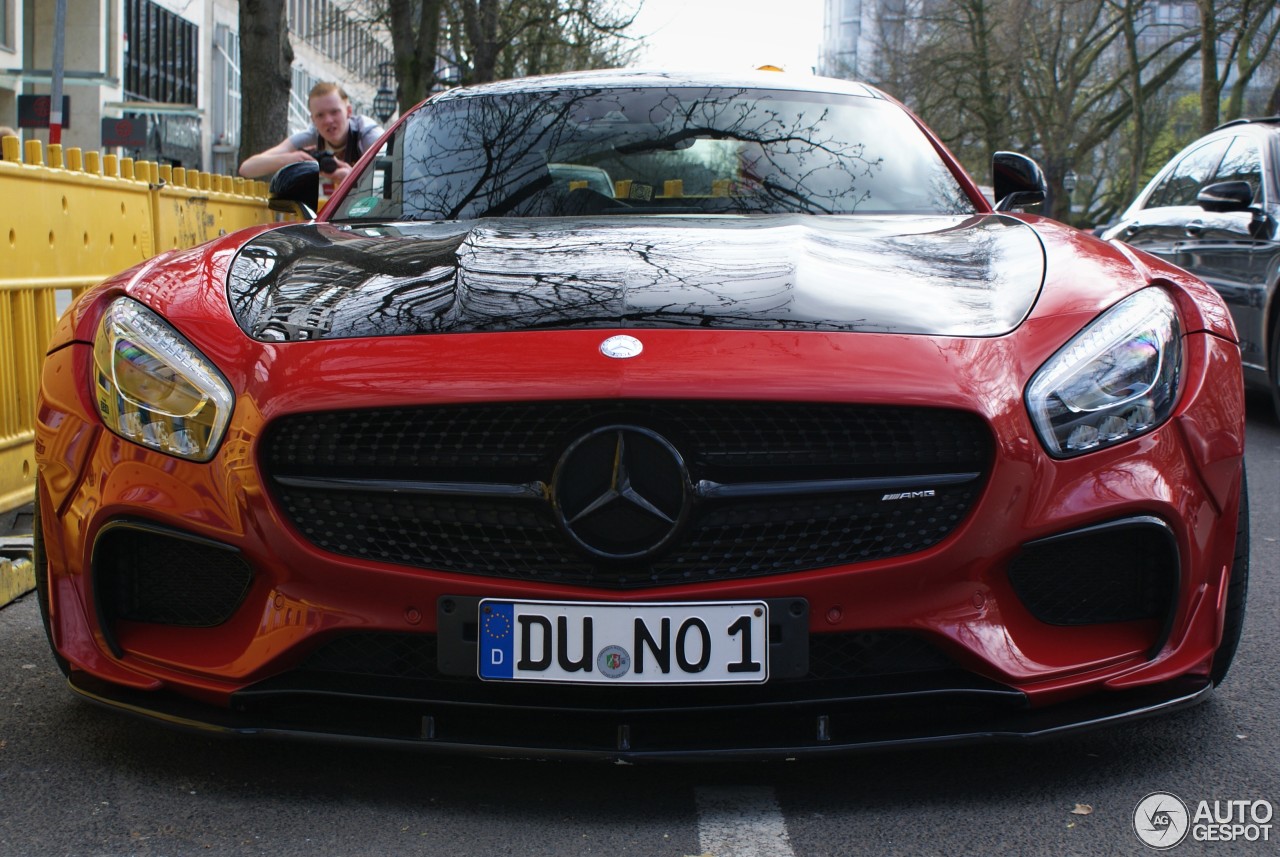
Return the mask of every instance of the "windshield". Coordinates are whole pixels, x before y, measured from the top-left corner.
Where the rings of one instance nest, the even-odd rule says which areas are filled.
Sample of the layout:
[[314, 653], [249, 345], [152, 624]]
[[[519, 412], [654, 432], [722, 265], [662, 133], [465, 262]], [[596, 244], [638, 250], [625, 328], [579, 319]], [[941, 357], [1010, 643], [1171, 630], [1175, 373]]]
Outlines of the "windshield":
[[627, 214], [780, 214], [973, 213], [973, 205], [929, 141], [905, 112], [892, 103], [868, 97], [770, 90], [642, 87], [513, 92], [442, 99], [415, 112], [395, 131], [341, 202], [333, 221], [464, 220], [485, 217], [534, 217]]

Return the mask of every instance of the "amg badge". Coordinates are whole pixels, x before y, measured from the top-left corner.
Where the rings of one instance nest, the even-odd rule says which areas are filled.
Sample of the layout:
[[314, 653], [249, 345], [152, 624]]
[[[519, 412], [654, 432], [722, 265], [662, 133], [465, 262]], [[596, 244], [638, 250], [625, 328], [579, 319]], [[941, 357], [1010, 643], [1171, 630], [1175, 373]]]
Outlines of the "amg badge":
[[882, 502], [914, 499], [935, 498], [937, 492], [933, 489], [896, 493], [886, 493], [881, 497]]

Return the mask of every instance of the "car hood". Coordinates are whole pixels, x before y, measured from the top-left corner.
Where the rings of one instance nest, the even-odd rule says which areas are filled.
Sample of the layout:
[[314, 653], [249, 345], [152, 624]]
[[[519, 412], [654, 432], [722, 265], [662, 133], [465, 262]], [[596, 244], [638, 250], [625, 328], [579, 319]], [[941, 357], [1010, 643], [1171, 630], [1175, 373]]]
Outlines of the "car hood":
[[228, 299], [237, 322], [248, 335], [265, 342], [356, 337], [542, 329], [682, 327], [875, 332], [989, 337], [1013, 331], [1032, 309], [1045, 277], [1045, 252], [1034, 229], [1004, 214], [961, 217], [781, 217], [500, 219], [455, 223], [340, 226], [326, 223], [292, 225], [258, 235], [241, 248], [228, 272]]

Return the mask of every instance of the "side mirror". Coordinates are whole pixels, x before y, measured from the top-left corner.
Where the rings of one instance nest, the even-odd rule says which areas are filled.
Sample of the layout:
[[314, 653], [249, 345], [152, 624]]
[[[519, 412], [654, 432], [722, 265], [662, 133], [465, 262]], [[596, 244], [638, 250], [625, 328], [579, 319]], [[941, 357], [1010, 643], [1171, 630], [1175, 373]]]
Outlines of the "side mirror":
[[319, 163], [313, 160], [288, 164], [276, 172], [269, 185], [269, 206], [270, 210], [299, 215], [305, 220], [315, 220], [319, 197]]
[[1042, 203], [1047, 197], [1047, 184], [1042, 171], [1036, 162], [1027, 156], [1017, 153], [1000, 151], [993, 155], [993, 188], [997, 211], [1008, 211], [1015, 208]]
[[1197, 205], [1210, 212], [1222, 212], [1245, 211], [1252, 205], [1254, 193], [1250, 183], [1243, 181], [1228, 181], [1208, 185], [1199, 192], [1196, 199]]

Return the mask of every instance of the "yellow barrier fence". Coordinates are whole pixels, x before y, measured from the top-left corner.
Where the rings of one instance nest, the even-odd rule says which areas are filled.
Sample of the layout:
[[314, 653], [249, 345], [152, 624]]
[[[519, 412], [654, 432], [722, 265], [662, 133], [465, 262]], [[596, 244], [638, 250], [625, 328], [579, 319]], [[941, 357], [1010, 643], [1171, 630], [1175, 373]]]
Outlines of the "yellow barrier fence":
[[101, 155], [28, 141], [24, 152], [15, 136], [1, 140], [0, 197], [6, 203], [0, 210], [0, 512], [31, 501], [34, 487], [34, 404], [42, 359], [59, 311], [75, 295], [111, 275], [165, 250], [189, 247], [243, 227], [275, 221], [276, 215], [268, 209], [265, 183]]

